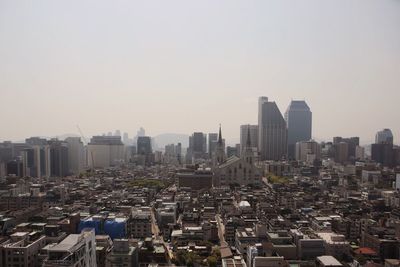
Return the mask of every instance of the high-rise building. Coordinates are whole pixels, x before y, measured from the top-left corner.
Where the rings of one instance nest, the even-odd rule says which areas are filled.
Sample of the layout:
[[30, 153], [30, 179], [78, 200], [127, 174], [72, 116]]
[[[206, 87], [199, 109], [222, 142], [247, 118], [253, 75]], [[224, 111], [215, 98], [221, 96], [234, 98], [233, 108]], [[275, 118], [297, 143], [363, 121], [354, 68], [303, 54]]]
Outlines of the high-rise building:
[[395, 157], [394, 152], [393, 145], [389, 143], [379, 143], [375, 144], [371, 144], [371, 159], [378, 163], [382, 164], [384, 166], [388, 167], [392, 167], [395, 162]]
[[69, 172], [68, 151], [68, 146], [67, 142], [58, 140], [59, 139], [53, 139], [48, 142], [50, 147], [50, 175], [53, 177], [64, 177], [70, 174]]
[[129, 143], [129, 134], [125, 132], [123, 134], [123, 143], [126, 145], [130, 144]]
[[144, 136], [145, 136], [145, 129], [143, 127], [139, 127], [141, 128], [137, 131], [137, 137]]
[[393, 144], [393, 135], [391, 130], [389, 129], [384, 129], [382, 130], [377, 132], [375, 139], [375, 144]]
[[189, 138], [189, 146], [187, 155], [188, 159], [189, 162], [193, 163], [198, 160], [207, 158], [207, 139], [206, 134], [205, 134], [201, 132], [194, 132], [191, 137], [190, 135]]
[[316, 142], [312, 140], [308, 141], [304, 141], [298, 142], [296, 144], [296, 149], [295, 158], [296, 160], [305, 162], [312, 163], [316, 160], [319, 160], [321, 157], [321, 149], [320, 145]]
[[139, 136], [137, 140], [137, 154], [142, 155], [148, 155], [152, 153], [152, 151], [151, 138], [147, 136]]
[[359, 146], [360, 141], [359, 137], [352, 137], [348, 138], [338, 137], [334, 137], [333, 139], [333, 143], [335, 150], [337, 146], [337, 145], [342, 142], [347, 143], [348, 147], [347, 150], [348, 152], [347, 159], [353, 161], [355, 160], [356, 152], [356, 147]]
[[365, 158], [365, 148], [361, 146], [357, 146], [356, 148], [355, 157], [356, 160], [364, 160]]
[[114, 166], [118, 166], [125, 158], [125, 148], [121, 140], [121, 136], [93, 136], [90, 141], [87, 147], [88, 165], [93, 168], [106, 168]]
[[349, 144], [346, 142], [340, 142], [335, 144], [335, 162], [339, 163], [343, 163], [342, 164], [348, 161], [349, 159]]
[[254, 149], [256, 152], [258, 149], [258, 136], [259, 132], [258, 125], [253, 125], [247, 124], [249, 125], [241, 125], [240, 128], [240, 154], [246, 147], [247, 135], [250, 134], [250, 138], [251, 142], [250, 147]]
[[50, 148], [47, 144], [45, 145], [35, 145], [30, 148], [25, 149], [22, 153], [23, 164], [24, 168], [24, 176], [36, 177], [38, 178], [47, 177], [51, 177], [50, 167], [51, 169], [50, 160], [51, 162], [50, 153]]
[[182, 147], [181, 143], [176, 144], [178, 145], [170, 144], [165, 146], [165, 148], [164, 159], [165, 163], [174, 164], [181, 164], [181, 161]]
[[27, 138], [25, 142], [28, 148], [24, 149], [22, 153], [22, 157], [24, 165], [24, 175], [27, 176], [40, 178], [43, 177], [50, 177], [50, 148], [47, 140], [42, 138], [36, 137]]
[[139, 136], [137, 139], [137, 156], [138, 162], [136, 162], [140, 165], [144, 165], [148, 166], [152, 164], [155, 160], [153, 156], [152, 141], [150, 137], [148, 136]]
[[309, 107], [305, 101], [292, 100], [290, 104], [285, 113], [285, 119], [287, 124], [288, 134], [288, 156], [291, 160], [295, 158], [295, 147], [297, 142], [306, 141], [310, 141], [312, 134], [312, 113]]
[[215, 151], [218, 141], [218, 133], [209, 133], [208, 136], [208, 154], [211, 159]]
[[72, 174], [77, 175], [83, 171], [86, 163], [85, 160], [85, 154], [83, 142], [82, 142], [80, 137], [69, 137], [64, 140], [67, 144], [68, 148], [68, 154], [69, 172]]
[[269, 102], [267, 97], [260, 97], [259, 100], [258, 124], [259, 130], [259, 142], [258, 142], [260, 157], [261, 160], [279, 160], [287, 156], [287, 130], [286, 123], [278, 107], [275, 102]]
[[397, 165], [398, 161], [397, 150], [393, 145], [393, 135], [391, 129], [384, 129], [377, 132], [375, 139], [375, 144], [371, 144], [371, 159], [378, 163], [382, 164], [383, 166], [390, 167]]

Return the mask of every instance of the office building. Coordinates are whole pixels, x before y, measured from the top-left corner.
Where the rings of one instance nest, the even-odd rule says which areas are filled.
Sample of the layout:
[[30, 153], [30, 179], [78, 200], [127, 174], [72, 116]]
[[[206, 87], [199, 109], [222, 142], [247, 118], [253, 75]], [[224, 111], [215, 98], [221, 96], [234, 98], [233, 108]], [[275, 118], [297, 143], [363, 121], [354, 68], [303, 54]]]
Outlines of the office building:
[[166, 145], [165, 148], [164, 159], [164, 163], [171, 164], [181, 164], [182, 147], [181, 143], [176, 144], [178, 145], [172, 144]]
[[152, 150], [151, 139], [149, 136], [139, 136], [137, 140], [137, 154], [142, 155], [148, 155], [152, 154]]
[[296, 148], [295, 159], [298, 161], [306, 162], [311, 164], [316, 160], [320, 160], [321, 158], [321, 149], [320, 145], [316, 142], [312, 140], [308, 141], [304, 141], [298, 142], [296, 144]]
[[125, 148], [121, 140], [121, 136], [93, 136], [90, 141], [87, 147], [88, 165], [92, 168], [106, 168], [120, 165], [124, 161], [125, 155]]
[[275, 102], [270, 102], [267, 97], [260, 97], [259, 100], [258, 122], [259, 132], [259, 141], [258, 143], [260, 156], [260, 160], [280, 160], [286, 157], [287, 153], [287, 128], [286, 123], [278, 107]]
[[355, 160], [356, 154], [356, 147], [359, 146], [360, 141], [359, 137], [352, 137], [348, 138], [338, 137], [334, 137], [333, 140], [333, 145], [335, 150], [340, 149], [336, 147], [341, 143], [346, 143], [347, 145], [347, 153], [346, 160], [353, 161]]
[[365, 158], [365, 148], [360, 146], [358, 146], [356, 147], [355, 158], [357, 160], [364, 160]]
[[335, 162], [343, 164], [347, 162], [349, 159], [349, 144], [346, 142], [339, 142], [334, 145], [335, 149]]
[[295, 158], [295, 147], [297, 142], [306, 141], [310, 141], [312, 134], [312, 113], [309, 107], [305, 101], [292, 100], [290, 104], [285, 113], [285, 119], [287, 124], [288, 134], [288, 156], [291, 160]]
[[24, 176], [37, 177], [35, 178], [49, 177], [51, 176], [50, 169], [50, 148], [47, 144], [45, 145], [34, 145], [31, 147], [26, 149], [22, 152], [22, 156], [24, 171], [23, 170]]
[[97, 267], [96, 256], [96, 250], [95, 233], [94, 229], [83, 229], [81, 234], [71, 234], [58, 244], [53, 246], [48, 249], [48, 255], [47, 259], [43, 262], [43, 267], [73, 267], [77, 266], [86, 267]]
[[393, 135], [391, 130], [386, 128], [380, 131], [378, 131], [375, 137], [375, 144], [393, 144]]
[[137, 146], [138, 164], [141, 165], [149, 166], [155, 161], [155, 157], [153, 157], [152, 142], [150, 137], [148, 136], [139, 136], [137, 139]]
[[61, 141], [57, 139], [53, 139], [48, 142], [49, 143], [50, 151], [50, 176], [55, 177], [64, 177], [69, 175], [70, 174], [69, 170], [68, 151], [68, 145], [65, 141]]
[[200, 160], [205, 160], [208, 156], [206, 152], [207, 152], [207, 139], [206, 134], [205, 134], [201, 132], [194, 132], [191, 137], [190, 135], [189, 138], [189, 145], [187, 153], [187, 158], [190, 163], [194, 163]]
[[218, 141], [218, 133], [209, 133], [208, 136], [208, 152], [209, 158], [212, 158], [216, 148]]
[[376, 162], [386, 167], [393, 167], [395, 160], [393, 145], [389, 143], [380, 143], [376, 144], [372, 144], [371, 147], [371, 159]]
[[69, 172], [72, 174], [77, 175], [81, 173], [83, 171], [86, 164], [85, 161], [85, 152], [83, 142], [82, 142], [80, 137], [69, 137], [64, 140], [67, 144], [68, 148], [68, 154]]

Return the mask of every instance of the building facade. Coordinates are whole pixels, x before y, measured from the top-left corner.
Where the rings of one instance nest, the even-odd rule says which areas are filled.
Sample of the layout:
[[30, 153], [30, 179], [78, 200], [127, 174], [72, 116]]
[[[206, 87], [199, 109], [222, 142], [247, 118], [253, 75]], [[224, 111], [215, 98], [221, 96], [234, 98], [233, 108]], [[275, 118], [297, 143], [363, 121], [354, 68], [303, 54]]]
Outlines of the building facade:
[[260, 160], [280, 160], [287, 156], [287, 128], [286, 123], [278, 107], [275, 102], [270, 102], [267, 97], [259, 97], [258, 125], [259, 129], [259, 141], [258, 143], [260, 156]]
[[288, 134], [288, 156], [291, 160], [295, 158], [295, 147], [297, 142], [305, 141], [309, 141], [312, 137], [312, 113], [309, 107], [305, 101], [292, 100], [290, 104], [285, 113], [285, 119], [287, 124]]

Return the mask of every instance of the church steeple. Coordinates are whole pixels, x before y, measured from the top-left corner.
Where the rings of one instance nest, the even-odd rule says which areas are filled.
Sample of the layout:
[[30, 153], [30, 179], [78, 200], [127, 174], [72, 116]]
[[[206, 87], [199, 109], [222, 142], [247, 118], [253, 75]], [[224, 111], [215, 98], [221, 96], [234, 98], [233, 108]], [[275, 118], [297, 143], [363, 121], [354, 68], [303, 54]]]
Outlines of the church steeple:
[[218, 141], [218, 145], [223, 146], [222, 134], [221, 127], [221, 123], [219, 126], [219, 134]]
[[220, 123], [219, 129], [219, 133], [218, 140], [216, 148], [213, 163], [214, 161], [214, 165], [219, 165], [223, 163], [226, 159], [224, 144], [222, 137], [222, 134], [221, 125]]
[[251, 138], [250, 129], [250, 125], [248, 125], [247, 128], [247, 133], [246, 144], [242, 152], [242, 157], [247, 163], [252, 164], [254, 163], [254, 154], [253, 149], [251, 145]]

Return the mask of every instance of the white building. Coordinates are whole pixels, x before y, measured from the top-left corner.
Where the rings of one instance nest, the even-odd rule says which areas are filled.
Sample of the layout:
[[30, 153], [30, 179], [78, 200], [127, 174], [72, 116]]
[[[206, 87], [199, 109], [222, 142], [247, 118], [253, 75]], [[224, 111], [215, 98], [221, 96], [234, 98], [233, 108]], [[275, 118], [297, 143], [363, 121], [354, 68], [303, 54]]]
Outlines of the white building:
[[326, 255], [330, 255], [331, 256], [340, 258], [344, 255], [349, 255], [350, 253], [350, 244], [346, 239], [344, 235], [341, 235], [330, 232], [321, 232], [316, 234], [322, 239], [323, 240], [324, 240], [325, 251]]
[[88, 146], [88, 166], [96, 168], [106, 168], [120, 165], [124, 161], [125, 157], [125, 148], [120, 136], [93, 136]]
[[66, 267], [97, 267], [96, 256], [96, 249], [95, 234], [94, 229], [84, 229], [81, 234], [71, 234], [58, 244], [53, 246], [49, 248], [48, 253], [48, 257], [44, 262], [43, 267], [55, 267], [59, 266]]
[[309, 163], [313, 163], [314, 160], [317, 160], [321, 158], [321, 149], [320, 145], [316, 142], [312, 140], [308, 141], [296, 142], [295, 156], [296, 160]]

